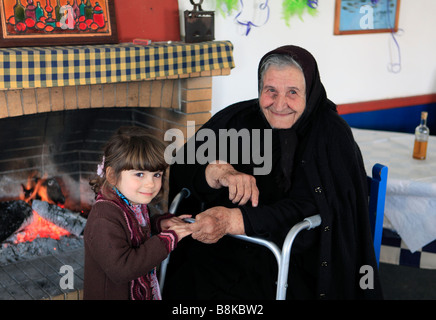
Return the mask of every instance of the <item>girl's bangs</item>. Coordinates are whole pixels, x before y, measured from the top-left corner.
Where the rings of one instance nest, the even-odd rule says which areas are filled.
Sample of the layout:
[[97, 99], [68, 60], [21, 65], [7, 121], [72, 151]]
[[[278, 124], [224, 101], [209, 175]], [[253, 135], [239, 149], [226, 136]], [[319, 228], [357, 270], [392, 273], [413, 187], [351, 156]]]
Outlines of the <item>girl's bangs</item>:
[[125, 159], [124, 170], [137, 170], [154, 172], [159, 171], [164, 171], [168, 166], [165, 160], [164, 155], [165, 148], [163, 144], [158, 144], [144, 143], [144, 140], [138, 139], [139, 140], [131, 144], [130, 152], [128, 152], [124, 158]]

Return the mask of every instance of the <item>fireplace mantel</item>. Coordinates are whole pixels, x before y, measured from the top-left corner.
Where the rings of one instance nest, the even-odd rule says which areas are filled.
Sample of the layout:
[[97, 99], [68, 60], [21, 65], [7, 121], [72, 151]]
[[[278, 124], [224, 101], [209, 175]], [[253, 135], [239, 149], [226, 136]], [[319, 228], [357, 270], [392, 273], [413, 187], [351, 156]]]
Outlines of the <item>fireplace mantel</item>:
[[189, 44], [181, 42], [167, 43], [155, 43], [145, 46], [126, 43], [111, 45], [96, 45], [53, 47], [7, 48], [0, 49], [0, 90], [50, 87], [113, 83], [168, 78], [189, 77], [190, 75], [207, 71], [213, 72], [234, 67], [232, 53], [233, 45], [228, 41], [212, 41], [193, 44]]
[[[232, 42], [227, 41], [212, 41], [192, 44], [177, 42], [170, 43], [164, 42], [144, 46], [127, 43], [112, 45], [100, 45], [16, 48], [0, 48], [0, 118], [13, 117], [44, 112], [105, 107], [157, 107], [164, 110], [153, 110], [154, 117], [162, 117], [171, 123], [181, 125], [190, 119], [200, 125], [210, 117], [212, 86], [211, 76], [230, 75], [230, 70], [234, 67]], [[166, 129], [164, 124], [160, 129]]]

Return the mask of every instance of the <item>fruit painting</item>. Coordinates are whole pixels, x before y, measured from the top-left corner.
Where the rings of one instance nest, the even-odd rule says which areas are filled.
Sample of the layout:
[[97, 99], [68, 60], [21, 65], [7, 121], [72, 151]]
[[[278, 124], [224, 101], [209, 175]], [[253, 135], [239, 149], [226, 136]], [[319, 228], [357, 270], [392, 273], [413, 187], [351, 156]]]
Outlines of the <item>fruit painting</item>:
[[113, 43], [117, 41], [116, 32], [115, 16], [113, 5], [113, 0], [0, 0], [1, 28], [1, 32], [0, 47], [11, 46], [48, 45], [54, 44], [58, 45], [67, 44], [108, 43]]

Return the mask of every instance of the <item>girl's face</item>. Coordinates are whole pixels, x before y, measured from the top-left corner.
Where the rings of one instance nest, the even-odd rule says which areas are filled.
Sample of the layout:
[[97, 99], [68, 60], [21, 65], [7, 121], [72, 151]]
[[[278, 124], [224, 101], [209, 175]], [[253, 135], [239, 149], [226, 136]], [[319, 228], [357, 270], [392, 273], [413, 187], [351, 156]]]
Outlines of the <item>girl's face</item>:
[[119, 180], [116, 185], [117, 189], [133, 204], [146, 204], [150, 203], [153, 198], [158, 194], [161, 188], [162, 182], [162, 171], [155, 172], [136, 170], [122, 170]]

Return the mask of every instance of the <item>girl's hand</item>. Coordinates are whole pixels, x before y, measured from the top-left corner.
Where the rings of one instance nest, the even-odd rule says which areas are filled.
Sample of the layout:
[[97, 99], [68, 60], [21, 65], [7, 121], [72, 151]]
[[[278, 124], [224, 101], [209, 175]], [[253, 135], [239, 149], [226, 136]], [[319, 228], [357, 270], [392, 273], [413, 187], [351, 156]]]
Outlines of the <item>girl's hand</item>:
[[177, 223], [173, 225], [168, 229], [176, 232], [178, 239], [178, 241], [182, 240], [185, 237], [191, 234], [192, 234], [191, 225], [192, 224], [182, 221], [181, 223]]
[[170, 229], [173, 225], [183, 223], [187, 223], [183, 221], [183, 219], [192, 217], [192, 215], [181, 215], [179, 216], [174, 216], [168, 219], [165, 219], [160, 222], [161, 231], [162, 230], [166, 230]]

